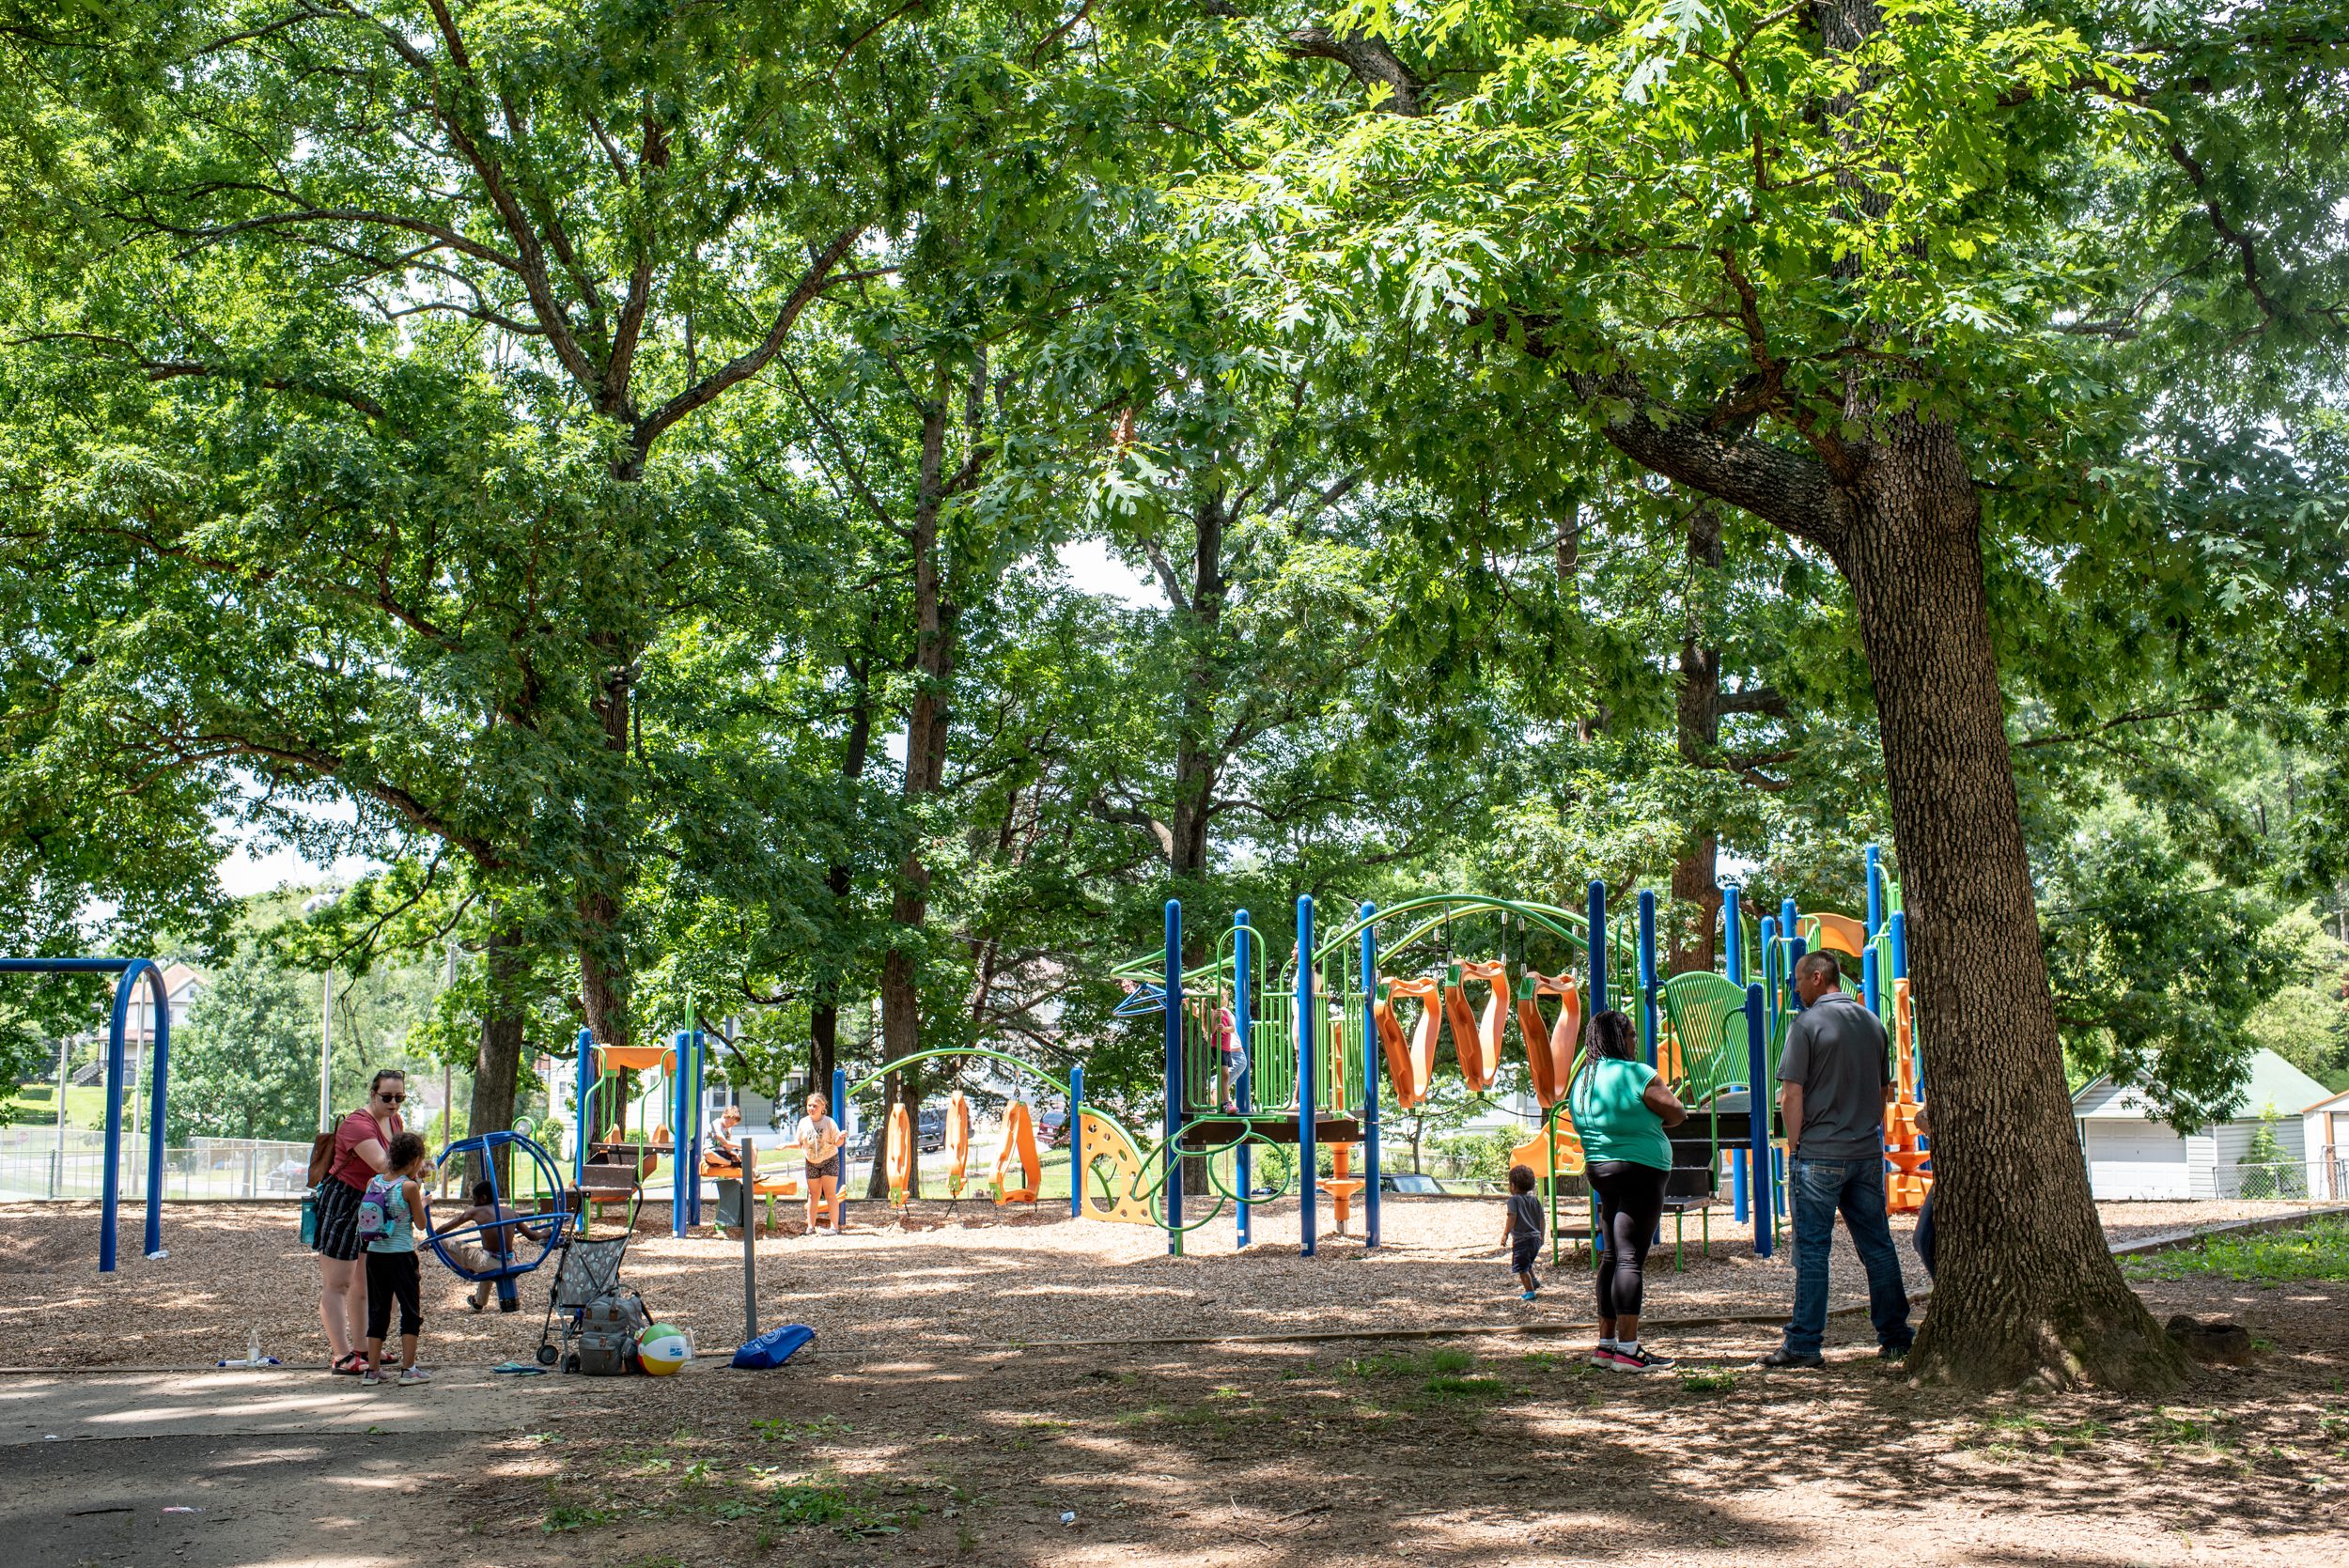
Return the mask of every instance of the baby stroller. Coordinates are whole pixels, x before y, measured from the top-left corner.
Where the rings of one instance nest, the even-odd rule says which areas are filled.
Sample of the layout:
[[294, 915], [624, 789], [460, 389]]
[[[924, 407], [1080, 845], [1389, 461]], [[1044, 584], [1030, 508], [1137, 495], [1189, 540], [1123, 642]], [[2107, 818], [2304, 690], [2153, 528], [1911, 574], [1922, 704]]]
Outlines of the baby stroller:
[[[622, 1289], [618, 1279], [631, 1232], [625, 1230], [610, 1238], [585, 1239], [571, 1234], [564, 1241], [536, 1358], [540, 1365], [553, 1368], [560, 1360], [566, 1372], [625, 1370], [623, 1365], [588, 1364], [606, 1356], [624, 1360], [622, 1343], [632, 1346], [634, 1334], [649, 1322], [639, 1296]], [[558, 1313], [561, 1320], [560, 1347], [553, 1339]]]

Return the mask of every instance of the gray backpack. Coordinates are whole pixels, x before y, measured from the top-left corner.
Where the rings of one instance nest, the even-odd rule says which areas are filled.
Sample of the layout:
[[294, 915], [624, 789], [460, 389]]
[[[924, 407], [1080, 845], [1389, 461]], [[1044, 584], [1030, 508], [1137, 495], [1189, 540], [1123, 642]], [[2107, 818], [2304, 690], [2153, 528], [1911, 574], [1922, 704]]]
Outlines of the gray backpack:
[[597, 1296], [583, 1311], [577, 1349], [580, 1373], [591, 1375], [623, 1375], [635, 1370], [637, 1336], [649, 1325], [649, 1317], [639, 1296], [632, 1293], [626, 1295], [612, 1294]]

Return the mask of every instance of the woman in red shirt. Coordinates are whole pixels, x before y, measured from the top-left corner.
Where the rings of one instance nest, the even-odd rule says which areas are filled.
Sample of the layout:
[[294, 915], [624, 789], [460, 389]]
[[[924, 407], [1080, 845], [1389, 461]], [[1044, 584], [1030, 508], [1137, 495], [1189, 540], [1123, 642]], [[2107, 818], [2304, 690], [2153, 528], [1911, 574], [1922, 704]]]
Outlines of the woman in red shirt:
[[319, 1186], [315, 1248], [321, 1265], [320, 1318], [333, 1354], [332, 1372], [357, 1376], [366, 1369], [362, 1348], [366, 1327], [366, 1285], [357, 1228], [359, 1204], [371, 1177], [389, 1172], [388, 1145], [405, 1127], [398, 1109], [406, 1099], [404, 1073], [387, 1069], [374, 1075], [367, 1105], [344, 1116], [336, 1130], [325, 1179]]

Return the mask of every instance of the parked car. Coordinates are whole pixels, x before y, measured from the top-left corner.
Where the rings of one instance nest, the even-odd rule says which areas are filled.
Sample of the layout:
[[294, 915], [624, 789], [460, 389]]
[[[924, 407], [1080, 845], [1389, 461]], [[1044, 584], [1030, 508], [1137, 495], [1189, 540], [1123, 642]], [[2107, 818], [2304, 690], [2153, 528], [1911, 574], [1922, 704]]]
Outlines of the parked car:
[[1382, 1172], [1380, 1178], [1380, 1191], [1404, 1194], [1442, 1195], [1446, 1190], [1435, 1178], [1422, 1173], [1403, 1173], [1390, 1174]]
[[303, 1189], [307, 1185], [307, 1162], [297, 1159], [287, 1159], [274, 1166], [265, 1174], [262, 1185], [265, 1190], [295, 1191]]
[[1048, 1147], [1063, 1147], [1067, 1145], [1070, 1136], [1068, 1113], [1065, 1110], [1047, 1110], [1035, 1118], [1035, 1129], [1039, 1144]]
[[920, 1151], [926, 1154], [942, 1151], [946, 1145], [947, 1124], [946, 1113], [942, 1108], [926, 1108], [918, 1115], [918, 1143]]

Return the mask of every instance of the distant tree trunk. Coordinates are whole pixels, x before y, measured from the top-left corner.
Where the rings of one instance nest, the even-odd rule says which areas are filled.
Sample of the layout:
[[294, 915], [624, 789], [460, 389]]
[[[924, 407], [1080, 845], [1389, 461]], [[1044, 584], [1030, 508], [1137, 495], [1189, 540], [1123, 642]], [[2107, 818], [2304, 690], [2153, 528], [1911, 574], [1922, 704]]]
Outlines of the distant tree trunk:
[[[810, 1015], [810, 1074], [807, 1092], [828, 1094], [837, 1062], [840, 978], [828, 972], [816, 983]], [[850, 660], [848, 671], [852, 683], [850, 720], [844, 747], [841, 777], [852, 788], [862, 778], [869, 752], [873, 718], [870, 689], [870, 649], [863, 659]], [[826, 881], [836, 918], [845, 919], [853, 884], [851, 867], [844, 862], [828, 866]]]
[[[943, 456], [949, 415], [941, 374], [923, 418], [919, 480], [911, 542], [916, 623], [914, 671], [918, 683], [909, 716], [902, 795], [910, 805], [939, 789], [942, 782], [955, 658], [956, 609], [946, 598], [939, 543], [939, 526], [943, 502]], [[883, 959], [881, 987], [883, 1060], [895, 1060], [921, 1049], [919, 949], [926, 920], [929, 873], [917, 842], [901, 862], [892, 910], [894, 940]], [[883, 1162], [876, 1158], [868, 1196], [885, 1195]], [[917, 1164], [913, 1190], [920, 1190]]]
[[[1723, 558], [1719, 510], [1711, 503], [1699, 503], [1685, 520], [1689, 586], [1679, 660], [1676, 715], [1676, 745], [1682, 761], [1694, 769], [1715, 766], [1719, 741], [1720, 652], [1710, 644], [1709, 628]], [[1715, 928], [1722, 903], [1717, 884], [1717, 838], [1711, 822], [1696, 824], [1671, 873], [1671, 894], [1673, 904], [1667, 973], [1711, 970], [1716, 960]]]
[[1904, 414], [1882, 420], [1887, 432], [1853, 482], [1837, 489], [1844, 505], [1838, 562], [1850, 582], [1875, 682], [1900, 865], [1913, 983], [1931, 1009], [1924, 1044], [1933, 1095], [1940, 1267], [1911, 1365], [1925, 1378], [1992, 1387], [2087, 1377], [2110, 1388], [2162, 1389], [2178, 1381], [2181, 1355], [2127, 1284], [2105, 1242], [2077, 1149], [2019, 814], [1985, 599], [1979, 497], [1954, 430]]
[[1187, 658], [1182, 678], [1169, 853], [1170, 870], [1177, 880], [1201, 876], [1208, 860], [1208, 831], [1214, 795], [1225, 758], [1215, 734], [1221, 692], [1219, 638], [1228, 584], [1221, 562], [1226, 522], [1223, 489], [1218, 485], [1203, 489], [1193, 505], [1196, 536], [1191, 590], [1185, 623]]
[[[518, 993], [529, 967], [517, 929], [493, 912], [485, 948], [486, 996], [479, 1052], [474, 1070], [468, 1131], [473, 1136], [512, 1128], [515, 1114], [520, 1064], [524, 1038], [523, 1004]], [[496, 1176], [503, 1190], [511, 1181], [510, 1159], [502, 1153]], [[489, 1174], [477, 1156], [472, 1162], [468, 1179], [478, 1180]]]

